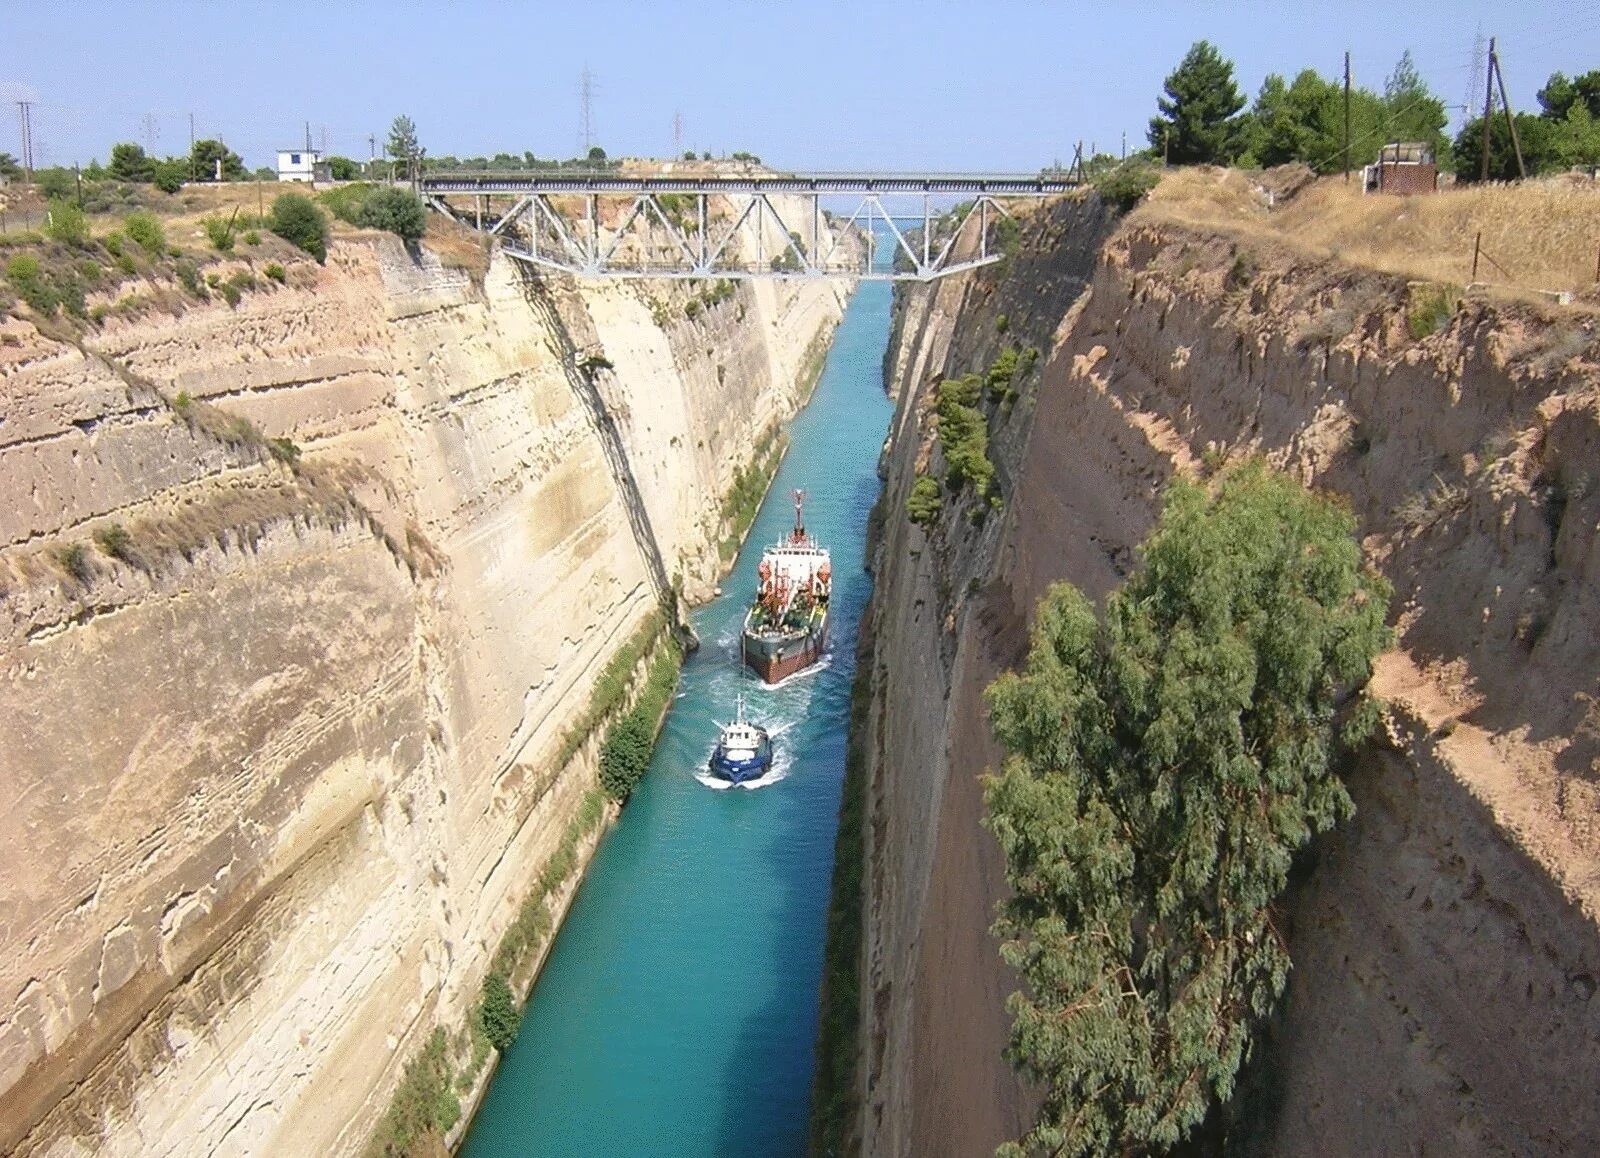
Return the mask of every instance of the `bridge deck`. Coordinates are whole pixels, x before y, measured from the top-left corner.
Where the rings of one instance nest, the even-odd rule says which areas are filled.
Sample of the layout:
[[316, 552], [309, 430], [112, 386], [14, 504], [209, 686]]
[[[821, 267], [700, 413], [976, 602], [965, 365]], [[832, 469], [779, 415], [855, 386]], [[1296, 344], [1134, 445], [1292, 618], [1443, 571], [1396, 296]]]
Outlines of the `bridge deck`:
[[764, 194], [785, 193], [816, 194], [956, 194], [1006, 196], [1040, 196], [1070, 191], [1082, 184], [1077, 177], [1061, 174], [807, 173], [783, 173], [691, 175], [659, 174], [631, 176], [612, 172], [458, 172], [430, 174], [420, 179], [422, 193], [435, 196], [455, 194], [512, 195], [566, 193], [590, 194]]

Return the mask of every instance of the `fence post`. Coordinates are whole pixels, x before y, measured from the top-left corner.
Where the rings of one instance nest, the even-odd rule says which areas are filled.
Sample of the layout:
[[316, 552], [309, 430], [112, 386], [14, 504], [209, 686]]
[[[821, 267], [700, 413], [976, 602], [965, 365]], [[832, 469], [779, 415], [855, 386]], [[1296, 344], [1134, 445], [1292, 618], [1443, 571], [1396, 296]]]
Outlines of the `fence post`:
[[1472, 280], [1476, 283], [1478, 272], [1479, 258], [1481, 243], [1481, 230], [1476, 234], [1474, 246], [1474, 252], [1472, 266]]

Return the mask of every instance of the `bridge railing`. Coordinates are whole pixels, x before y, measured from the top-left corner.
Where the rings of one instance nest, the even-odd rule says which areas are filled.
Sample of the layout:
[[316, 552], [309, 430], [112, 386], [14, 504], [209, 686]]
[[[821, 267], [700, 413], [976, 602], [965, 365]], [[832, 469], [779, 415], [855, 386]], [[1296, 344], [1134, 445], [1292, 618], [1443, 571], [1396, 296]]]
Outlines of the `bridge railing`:
[[419, 182], [424, 194], [617, 193], [764, 193], [841, 194], [880, 193], [1023, 196], [1038, 196], [1070, 191], [1083, 183], [1076, 175], [1052, 172], [1033, 174], [828, 172], [736, 174], [657, 174], [625, 175], [612, 171], [502, 172], [464, 171], [427, 174]]

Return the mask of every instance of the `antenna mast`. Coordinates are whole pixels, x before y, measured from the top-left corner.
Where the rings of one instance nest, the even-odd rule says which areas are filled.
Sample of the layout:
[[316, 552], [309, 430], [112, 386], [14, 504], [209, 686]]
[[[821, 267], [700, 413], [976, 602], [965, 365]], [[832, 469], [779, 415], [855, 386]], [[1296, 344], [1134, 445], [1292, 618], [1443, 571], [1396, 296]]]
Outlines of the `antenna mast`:
[[583, 150], [586, 155], [593, 147], [593, 135], [592, 112], [594, 85], [594, 77], [586, 62], [581, 73], [581, 121], [583, 141]]

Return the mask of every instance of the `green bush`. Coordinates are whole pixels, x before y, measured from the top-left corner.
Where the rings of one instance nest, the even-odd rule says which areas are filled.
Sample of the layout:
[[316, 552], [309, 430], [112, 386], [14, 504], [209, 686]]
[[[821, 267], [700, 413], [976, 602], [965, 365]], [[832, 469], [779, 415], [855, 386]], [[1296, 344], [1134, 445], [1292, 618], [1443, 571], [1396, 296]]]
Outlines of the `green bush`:
[[311, 200], [302, 194], [287, 193], [279, 196], [274, 201], [268, 227], [274, 233], [317, 259], [319, 263], [326, 261], [329, 225], [325, 215]]
[[335, 217], [352, 225], [360, 226], [366, 202], [374, 193], [378, 187], [370, 183], [358, 182], [322, 191], [317, 198]]
[[1161, 174], [1159, 169], [1149, 163], [1129, 161], [1093, 179], [1092, 185], [1103, 201], [1112, 206], [1120, 213], [1128, 212], [1159, 183]]
[[615, 800], [625, 800], [643, 776], [649, 763], [653, 745], [653, 722], [647, 722], [635, 713], [629, 713], [610, 727], [607, 732], [600, 756], [600, 782], [608, 794]]
[[985, 381], [975, 374], [940, 383], [937, 392], [938, 437], [947, 467], [947, 481], [955, 490], [970, 482], [980, 497], [989, 497], [994, 479], [994, 467], [987, 455], [987, 420], [976, 405]]
[[242, 235], [242, 239], [245, 244], [253, 247], [259, 245], [261, 241], [259, 233], [254, 229], [248, 229]]
[[409, 191], [391, 186], [384, 186], [373, 191], [361, 208], [359, 224], [365, 227], [384, 230], [395, 234], [408, 242], [416, 242], [423, 236], [426, 229], [426, 213], [422, 202]]
[[155, 163], [152, 180], [155, 186], [165, 193], [174, 194], [181, 189], [188, 175], [188, 166], [186, 162], [178, 159], [169, 158]]
[[210, 296], [205, 283], [201, 278], [198, 269], [192, 262], [180, 260], [175, 267], [175, 273], [184, 290], [191, 295], [201, 300], [206, 300]]
[[284, 266], [277, 262], [267, 262], [263, 268], [263, 274], [270, 280], [282, 284], [286, 279], [286, 271]]
[[86, 245], [89, 240], [89, 231], [87, 218], [83, 210], [67, 199], [51, 200], [49, 207], [49, 219], [45, 231], [50, 238], [63, 244], [78, 247]]
[[16, 254], [6, 264], [6, 278], [33, 312], [42, 317], [51, 317], [63, 306], [68, 313], [78, 317], [85, 316], [84, 290], [76, 272], [69, 267], [56, 266], [46, 270], [35, 256], [28, 254]]
[[302, 451], [294, 441], [286, 437], [269, 439], [267, 446], [269, 451], [275, 460], [290, 466], [296, 465], [301, 457]]
[[1408, 332], [1413, 339], [1419, 341], [1431, 335], [1448, 324], [1453, 313], [1456, 294], [1454, 287], [1431, 285], [1413, 288], [1407, 305], [1406, 318]]
[[124, 222], [124, 233], [153, 257], [160, 257], [166, 249], [167, 244], [164, 230], [159, 220], [152, 214], [145, 212], [138, 212], [129, 215]]
[[64, 199], [74, 195], [77, 179], [75, 173], [70, 169], [60, 166], [35, 171], [35, 180], [39, 193], [48, 200]]
[[922, 475], [917, 478], [912, 487], [906, 503], [907, 517], [914, 523], [921, 526], [926, 526], [936, 521], [942, 506], [941, 488], [937, 479], [927, 475]]
[[208, 215], [200, 221], [204, 231], [212, 247], [220, 252], [231, 252], [234, 246], [234, 230], [231, 222], [216, 215]]
[[1273, 917], [1295, 851], [1351, 813], [1351, 799], [1333, 769], [1334, 758], [1371, 733], [1378, 711], [1357, 696], [1386, 640], [1387, 583], [1365, 569], [1350, 510], [1256, 461], [1225, 472], [1212, 488], [1181, 481], [1169, 487], [1160, 521], [1140, 552], [1140, 566], [1100, 613], [1075, 587], [1055, 584], [1038, 604], [1025, 669], [999, 678], [987, 692], [993, 728], [1007, 755], [1000, 774], [985, 777], [986, 824], [1000, 842], [1011, 892], [995, 925], [1003, 957], [1023, 982], [1007, 1003], [1013, 1022], [1009, 1055], [1044, 1094], [1038, 1122], [1007, 1154], [1044, 1152], [1094, 1156], [1168, 1152], [1234, 1091], [1238, 1067], [1282, 991], [1291, 962]]
[[35, 255], [23, 253], [12, 256], [7, 263], [6, 275], [11, 284], [19, 286], [24, 282], [40, 279], [41, 271], [40, 263]]
[[52, 553], [53, 559], [64, 572], [79, 583], [86, 583], [93, 577], [94, 571], [85, 545], [81, 542], [75, 542], [56, 548]]
[[485, 979], [478, 1011], [479, 1023], [491, 1045], [503, 1052], [513, 1043], [519, 1031], [521, 1016], [509, 984], [504, 976], [498, 973], [490, 973]]
[[133, 547], [132, 536], [122, 524], [114, 523], [95, 532], [94, 537], [97, 546], [108, 556], [132, 565], [137, 565], [137, 556]]

